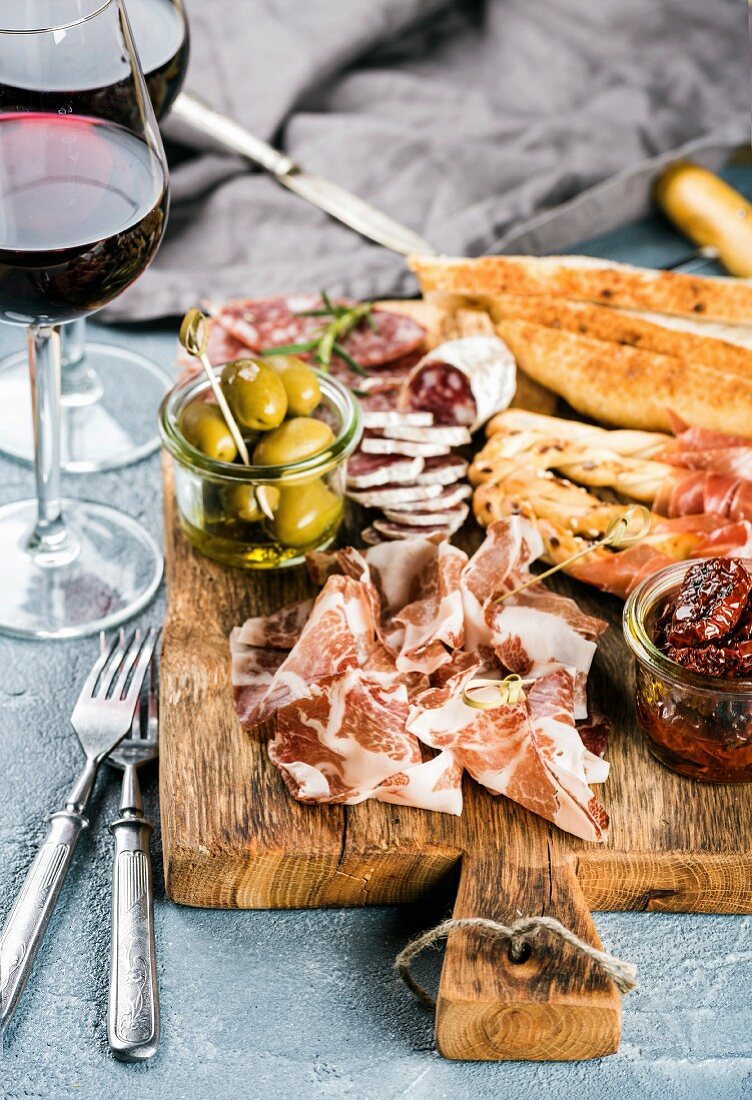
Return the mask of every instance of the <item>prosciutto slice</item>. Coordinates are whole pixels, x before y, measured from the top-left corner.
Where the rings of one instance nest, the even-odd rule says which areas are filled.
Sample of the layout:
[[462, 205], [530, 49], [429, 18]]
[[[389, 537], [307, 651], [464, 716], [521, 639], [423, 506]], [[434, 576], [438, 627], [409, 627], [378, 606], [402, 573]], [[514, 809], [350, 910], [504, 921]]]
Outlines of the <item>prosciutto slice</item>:
[[688, 425], [673, 413], [670, 420], [676, 437], [653, 457], [658, 461], [694, 469], [704, 469], [752, 481], [752, 439]]
[[653, 506], [656, 511], [669, 517], [673, 517], [706, 513], [727, 517], [732, 520], [752, 520], [752, 481], [727, 473], [721, 473], [711, 470], [699, 469], [678, 475], [674, 480], [668, 480], [656, 496]]
[[288, 650], [293, 648], [310, 616], [314, 600], [308, 599], [287, 606], [267, 616], [250, 618], [232, 632], [231, 639], [244, 646], [259, 647]]

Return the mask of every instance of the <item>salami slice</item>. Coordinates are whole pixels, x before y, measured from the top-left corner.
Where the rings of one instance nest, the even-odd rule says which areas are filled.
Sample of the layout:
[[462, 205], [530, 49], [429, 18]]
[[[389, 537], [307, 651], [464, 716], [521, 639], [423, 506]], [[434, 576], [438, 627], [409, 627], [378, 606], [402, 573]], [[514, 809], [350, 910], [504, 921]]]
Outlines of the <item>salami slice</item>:
[[396, 513], [406, 512], [417, 513], [428, 513], [450, 509], [472, 496], [472, 488], [467, 483], [459, 482], [442, 488], [441, 494], [424, 501], [416, 501], [405, 504], [395, 504], [390, 506], [390, 511]]
[[[327, 317], [301, 316], [305, 312], [323, 308], [323, 302], [319, 294], [295, 294], [255, 300], [236, 299], [221, 305], [210, 303], [208, 307], [217, 321], [229, 333], [253, 351], [307, 342], [327, 321]], [[342, 340], [343, 347], [365, 369], [392, 363], [414, 353], [423, 347], [425, 336], [424, 328], [406, 315], [375, 309], [371, 315], [373, 327], [364, 321]], [[350, 305], [350, 300], [337, 299], [335, 304]]]
[[465, 476], [468, 466], [468, 462], [457, 455], [452, 454], [445, 456], [425, 459], [424, 468], [417, 480], [418, 484], [424, 486], [445, 486], [461, 480]]
[[377, 519], [370, 530], [379, 536], [388, 540], [393, 541], [419, 537], [435, 542], [441, 542], [450, 538], [453, 532], [451, 526], [439, 525], [432, 527], [416, 528], [386, 520]]
[[366, 435], [361, 444], [361, 450], [366, 454], [384, 455], [397, 453], [410, 456], [436, 457], [449, 454], [450, 448], [446, 445], [422, 442], [411, 442], [386, 438], [380, 436]]
[[421, 472], [424, 464], [423, 459], [418, 456], [412, 457], [399, 454], [381, 455], [371, 455], [359, 451], [352, 455], [347, 464], [347, 489], [363, 490], [391, 483], [401, 484], [414, 482]]
[[401, 408], [433, 412], [436, 424], [465, 426], [473, 432], [496, 413], [508, 407], [516, 391], [516, 368], [514, 358], [508, 346], [495, 336], [475, 335], [445, 342], [428, 353], [416, 366], [402, 387], [399, 402]]
[[404, 424], [405, 426], [424, 427], [433, 425], [433, 414], [426, 412], [415, 411], [417, 412], [401, 411], [395, 409], [393, 403], [386, 403], [383, 409], [370, 409], [371, 402], [377, 403], [374, 399], [375, 394], [370, 396], [360, 402], [363, 408], [363, 421], [365, 429], [382, 429], [391, 425]]
[[420, 529], [424, 527], [433, 527], [452, 526], [454, 530], [458, 530], [464, 522], [469, 512], [469, 506], [465, 503], [460, 503], [451, 508], [430, 512], [405, 511], [403, 512], [384, 509], [384, 515], [388, 521], [416, 528], [416, 533], [420, 535]]
[[446, 426], [416, 427], [404, 425], [389, 425], [382, 430], [385, 437], [401, 441], [420, 442], [440, 444], [450, 447], [461, 446], [470, 442], [471, 438], [469, 431], [465, 428], [460, 426]]
[[384, 537], [372, 527], [368, 527], [361, 532], [361, 538], [367, 545], [371, 546], [378, 545], [384, 541]]
[[349, 491], [348, 495], [354, 500], [365, 507], [381, 508], [389, 507], [393, 504], [405, 503], [428, 500], [441, 494], [441, 485], [422, 485], [418, 484], [404, 485], [393, 483], [389, 483], [374, 489], [362, 491]]

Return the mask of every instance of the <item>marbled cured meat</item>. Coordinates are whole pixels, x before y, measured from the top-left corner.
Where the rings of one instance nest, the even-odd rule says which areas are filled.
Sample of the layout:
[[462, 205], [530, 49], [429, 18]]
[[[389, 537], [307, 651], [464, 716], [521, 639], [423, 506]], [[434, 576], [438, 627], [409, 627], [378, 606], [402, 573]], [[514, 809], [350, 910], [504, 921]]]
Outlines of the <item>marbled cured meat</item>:
[[231, 638], [242, 645], [264, 647], [275, 649], [289, 650], [294, 646], [310, 616], [314, 600], [308, 599], [287, 606], [267, 616], [249, 618], [243, 624], [232, 631]]
[[515, 359], [507, 345], [496, 336], [476, 335], [448, 341], [432, 350], [419, 361], [401, 388], [399, 403], [401, 408], [431, 411], [438, 425], [460, 425], [474, 431], [492, 416], [509, 406], [516, 391], [516, 372]]
[[445, 486], [454, 483], [463, 479], [468, 469], [468, 462], [458, 455], [451, 454], [445, 457], [427, 458], [424, 464], [424, 468], [417, 480], [418, 485], [440, 485]]
[[464, 641], [464, 617], [460, 581], [462, 571], [468, 560], [467, 555], [460, 549], [445, 543], [438, 547], [436, 555], [424, 568], [417, 578], [418, 597], [402, 608], [395, 617], [395, 623], [405, 629], [402, 644], [396, 659], [396, 668], [402, 672], [417, 671], [429, 674], [450, 660], [453, 651], [462, 648]]
[[[276, 715], [276, 729], [268, 751], [294, 795], [303, 801], [353, 804], [370, 798], [396, 804], [460, 813], [463, 769], [494, 793], [504, 794], [577, 835], [594, 841], [604, 838], [608, 819], [588, 785], [606, 779], [608, 765], [601, 759], [597, 731], [576, 728], [577, 704], [594, 646], [603, 625], [539, 584], [518, 594], [511, 591], [529, 578], [529, 565], [543, 545], [534, 526], [518, 516], [496, 523], [473, 558], [446, 542], [423, 537], [383, 542], [364, 551], [348, 548], [309, 555], [309, 572], [323, 587], [304, 623], [305, 603], [266, 617], [247, 620], [231, 637], [233, 679], [237, 711], [246, 729]], [[463, 699], [463, 688], [476, 676], [499, 678], [517, 668], [525, 677], [525, 694], [515, 703], [500, 701], [497, 689], [483, 688], [497, 704], [489, 711], [474, 710]], [[512, 595], [502, 605], [495, 601], [500, 592]]]
[[474, 676], [472, 667], [443, 685], [423, 693], [410, 710], [408, 729], [434, 748], [451, 750], [460, 764], [480, 783], [495, 794], [503, 794], [585, 840], [604, 840], [609, 818], [586, 783], [585, 762], [590, 755], [576, 732], [573, 714], [573, 678], [567, 669], [559, 669], [538, 680], [527, 696], [514, 704], [503, 704], [488, 710], [477, 710], [467, 707], [462, 698], [462, 687]]

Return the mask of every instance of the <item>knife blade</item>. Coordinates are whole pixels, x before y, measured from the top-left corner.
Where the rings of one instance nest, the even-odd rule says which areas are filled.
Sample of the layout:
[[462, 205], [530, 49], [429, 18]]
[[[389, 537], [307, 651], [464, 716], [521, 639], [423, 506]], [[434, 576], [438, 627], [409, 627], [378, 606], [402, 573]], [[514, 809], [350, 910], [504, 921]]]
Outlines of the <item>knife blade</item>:
[[436, 256], [436, 249], [420, 236], [365, 201], [325, 178], [307, 171], [293, 160], [227, 117], [218, 112], [190, 93], [180, 93], [171, 110], [169, 132], [178, 139], [194, 143], [195, 135], [209, 139], [213, 148], [240, 155], [263, 167], [282, 185], [365, 237], [399, 254], [419, 253]]

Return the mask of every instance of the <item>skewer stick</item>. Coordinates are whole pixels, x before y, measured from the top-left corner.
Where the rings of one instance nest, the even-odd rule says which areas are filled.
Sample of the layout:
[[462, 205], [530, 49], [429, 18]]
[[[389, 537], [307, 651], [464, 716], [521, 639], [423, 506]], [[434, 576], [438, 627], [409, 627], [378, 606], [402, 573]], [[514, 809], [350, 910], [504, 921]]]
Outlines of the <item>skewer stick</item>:
[[203, 368], [224, 418], [245, 466], [251, 465], [247, 447], [206, 354], [209, 340], [209, 330], [210, 320], [199, 309], [193, 308], [186, 313], [180, 328], [179, 337], [180, 342], [190, 356], [198, 359]]
[[651, 531], [651, 513], [646, 507], [641, 505], [627, 508], [621, 515], [610, 522], [603, 537], [540, 574], [535, 575], [521, 585], [497, 597], [494, 602], [499, 603], [544, 580], [601, 547], [622, 548], [633, 545], [640, 541]]

